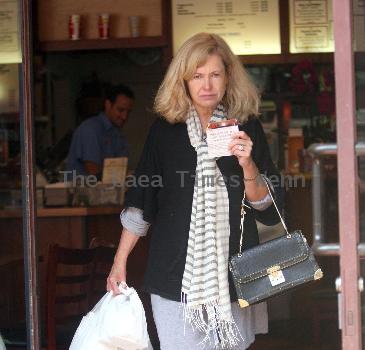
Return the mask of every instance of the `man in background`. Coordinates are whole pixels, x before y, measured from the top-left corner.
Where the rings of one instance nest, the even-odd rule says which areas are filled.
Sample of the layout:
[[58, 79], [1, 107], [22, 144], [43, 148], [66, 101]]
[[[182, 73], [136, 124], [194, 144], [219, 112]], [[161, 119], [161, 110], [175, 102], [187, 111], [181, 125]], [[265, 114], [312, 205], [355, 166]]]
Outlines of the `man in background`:
[[132, 90], [123, 84], [110, 87], [106, 92], [104, 104], [104, 111], [95, 116], [89, 118], [80, 124], [73, 135], [71, 144], [67, 158], [66, 171], [75, 171], [77, 175], [94, 175], [100, 178], [102, 173], [103, 161], [106, 158], [123, 157], [128, 157], [128, 146], [126, 138], [122, 133], [121, 130], [128, 119], [129, 114], [132, 109], [134, 101], [134, 94]]

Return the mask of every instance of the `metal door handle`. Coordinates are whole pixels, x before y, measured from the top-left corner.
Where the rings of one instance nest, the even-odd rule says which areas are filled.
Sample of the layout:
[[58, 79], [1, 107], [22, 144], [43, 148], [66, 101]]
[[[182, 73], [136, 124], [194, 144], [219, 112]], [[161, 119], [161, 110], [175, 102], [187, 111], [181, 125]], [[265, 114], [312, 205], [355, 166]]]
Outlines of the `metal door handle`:
[[335, 281], [335, 287], [337, 292], [340, 293], [341, 293], [342, 286], [341, 285], [341, 277], [337, 277]]
[[[323, 233], [323, 204], [322, 200], [323, 196], [323, 179], [321, 169], [321, 158], [324, 156], [337, 156], [337, 144], [313, 144], [307, 149], [312, 156], [313, 160], [312, 174], [313, 172], [312, 191], [313, 223], [313, 240], [312, 249], [315, 255], [334, 256], [338, 256], [340, 248], [339, 243], [325, 243]], [[355, 148], [357, 157], [365, 156], [365, 143], [361, 142], [356, 144]], [[358, 248], [359, 256], [365, 256], [365, 243], [359, 243]]]
[[361, 294], [364, 290], [364, 279], [361, 277], [359, 277], [358, 282], [358, 289]]
[[[338, 310], [338, 327], [341, 331], [342, 327], [342, 284], [341, 277], [337, 277], [335, 281], [335, 287], [338, 294], [337, 296]], [[364, 290], [364, 279], [361, 277], [359, 277], [358, 282], [358, 289], [361, 294]]]

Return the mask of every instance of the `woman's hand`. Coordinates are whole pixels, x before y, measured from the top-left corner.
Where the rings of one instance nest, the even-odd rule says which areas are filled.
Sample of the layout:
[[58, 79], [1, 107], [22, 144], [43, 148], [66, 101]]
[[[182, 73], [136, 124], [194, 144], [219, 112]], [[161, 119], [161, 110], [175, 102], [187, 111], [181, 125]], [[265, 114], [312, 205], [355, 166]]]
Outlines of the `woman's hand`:
[[231, 142], [229, 146], [229, 149], [231, 153], [237, 157], [240, 165], [244, 170], [247, 166], [252, 165], [253, 161], [251, 157], [252, 147], [253, 147], [253, 143], [248, 135], [243, 131], [239, 131], [238, 133], [234, 134]]
[[243, 177], [245, 188], [246, 194], [246, 198], [250, 201], [257, 201], [263, 199], [268, 194], [267, 188], [265, 184], [259, 175], [259, 170], [256, 165], [251, 156], [253, 145], [253, 143], [248, 135], [245, 132], [241, 131], [235, 134], [234, 134], [231, 142], [229, 146], [231, 153], [237, 157], [239, 163], [243, 170]]
[[114, 263], [112, 267], [109, 275], [107, 279], [107, 283], [106, 287], [108, 291], [113, 291], [113, 294], [120, 294], [119, 288], [117, 284], [119, 282], [125, 284], [126, 280], [127, 271], [126, 270], [127, 262], [127, 258], [137, 242], [140, 236], [134, 234], [123, 227], [121, 238], [118, 247], [116, 254], [114, 258]]
[[107, 291], [112, 291], [114, 295], [120, 294], [120, 291], [118, 285], [120, 283], [126, 285], [126, 262], [117, 262], [115, 261], [112, 267], [108, 277], [107, 280]]

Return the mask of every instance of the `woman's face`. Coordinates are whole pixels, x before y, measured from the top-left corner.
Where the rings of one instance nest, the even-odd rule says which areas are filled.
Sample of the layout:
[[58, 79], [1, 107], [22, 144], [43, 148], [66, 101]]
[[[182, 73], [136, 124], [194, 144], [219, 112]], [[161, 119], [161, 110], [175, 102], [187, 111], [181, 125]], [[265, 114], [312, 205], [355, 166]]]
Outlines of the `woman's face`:
[[205, 63], [201, 66], [197, 68], [193, 76], [187, 83], [189, 92], [194, 106], [199, 114], [204, 113], [212, 113], [225, 94], [226, 84], [226, 76], [224, 64], [220, 56], [216, 54], [209, 55]]

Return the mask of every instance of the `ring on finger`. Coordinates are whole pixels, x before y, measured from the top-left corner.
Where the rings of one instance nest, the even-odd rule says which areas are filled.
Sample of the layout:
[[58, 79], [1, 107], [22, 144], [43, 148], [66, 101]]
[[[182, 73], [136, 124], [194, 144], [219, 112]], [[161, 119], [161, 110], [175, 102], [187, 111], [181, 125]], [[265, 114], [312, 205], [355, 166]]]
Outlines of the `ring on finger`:
[[243, 151], [244, 150], [244, 146], [242, 145], [238, 145], [238, 149], [239, 151]]

